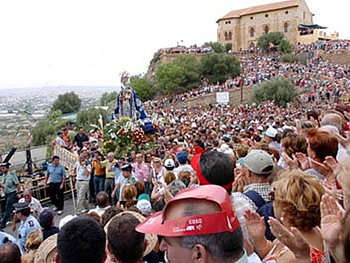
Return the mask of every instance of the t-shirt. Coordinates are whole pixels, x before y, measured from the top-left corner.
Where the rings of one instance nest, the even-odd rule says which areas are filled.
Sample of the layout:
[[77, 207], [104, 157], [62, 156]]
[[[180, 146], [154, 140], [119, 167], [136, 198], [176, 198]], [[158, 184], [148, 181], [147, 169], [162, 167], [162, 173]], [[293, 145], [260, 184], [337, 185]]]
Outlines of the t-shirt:
[[41, 227], [39, 223], [36, 218], [31, 215], [29, 215], [24, 222], [22, 220], [18, 230], [17, 239], [20, 246], [20, 249], [23, 254], [25, 251], [25, 246], [27, 238], [29, 233], [39, 229], [41, 229]]
[[103, 176], [105, 173], [105, 168], [102, 167], [101, 163], [95, 160], [93, 160], [91, 164], [91, 169], [92, 167], [95, 171], [94, 175], [97, 176]]
[[[81, 165], [80, 162], [77, 162], [76, 165], [76, 178], [77, 180], [88, 181], [90, 180], [90, 174], [88, 175], [85, 174], [85, 170], [84, 166]], [[91, 172], [91, 166], [90, 164], [86, 164], [86, 167], [89, 172]]]
[[48, 177], [49, 175], [49, 183], [61, 183], [64, 177], [66, 176], [66, 172], [64, 167], [60, 164], [59, 164], [56, 166], [52, 165], [54, 164], [50, 164], [49, 163], [48, 168], [46, 173]]
[[4, 184], [4, 193], [7, 194], [14, 192], [17, 192], [17, 186], [19, 183], [19, 181], [17, 177], [14, 173], [10, 172], [8, 172], [5, 177], [4, 175], [2, 179], [2, 184]]
[[101, 166], [104, 167], [105, 167], [106, 174], [106, 178], [112, 179], [116, 178], [115, 177], [114, 169], [111, 169], [111, 171], [109, 171], [111, 167], [113, 162], [109, 162], [109, 160], [104, 160], [106, 161], [101, 162]]

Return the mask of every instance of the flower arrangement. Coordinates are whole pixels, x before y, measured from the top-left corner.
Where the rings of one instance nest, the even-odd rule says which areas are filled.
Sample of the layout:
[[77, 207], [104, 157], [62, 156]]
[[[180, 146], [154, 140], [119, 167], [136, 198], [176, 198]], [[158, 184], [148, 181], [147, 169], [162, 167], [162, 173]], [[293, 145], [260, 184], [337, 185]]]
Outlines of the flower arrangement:
[[116, 158], [128, 157], [132, 151], [141, 152], [147, 151], [155, 148], [154, 139], [154, 135], [150, 134], [145, 134], [143, 130], [140, 127], [142, 123], [138, 121], [133, 122], [131, 118], [125, 117], [121, 117], [118, 122], [112, 122], [108, 124], [104, 127], [104, 143], [102, 149], [104, 153], [113, 152]]

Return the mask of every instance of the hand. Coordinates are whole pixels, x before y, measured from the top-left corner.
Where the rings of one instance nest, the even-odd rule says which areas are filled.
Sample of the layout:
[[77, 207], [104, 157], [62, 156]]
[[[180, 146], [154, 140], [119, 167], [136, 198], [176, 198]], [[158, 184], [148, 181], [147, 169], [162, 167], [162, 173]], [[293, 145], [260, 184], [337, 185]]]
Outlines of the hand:
[[339, 134], [334, 134], [336, 138], [337, 138], [339, 143], [345, 148], [347, 148], [350, 144], [350, 139], [347, 134], [347, 137], [344, 137]]
[[296, 259], [305, 260], [306, 262], [310, 262], [310, 246], [306, 240], [302, 235], [298, 229], [292, 226], [289, 230], [277, 220], [271, 217], [269, 217], [269, 222], [272, 234], [292, 251]]
[[[244, 177], [241, 175], [237, 176], [235, 176], [235, 179], [232, 185], [232, 192], [239, 192], [243, 193], [244, 189], [245, 183]], [[237, 169], [236, 167], [235, 171]]]
[[250, 241], [248, 239], [244, 238], [244, 248], [246, 251], [248, 256], [250, 256], [254, 251], [254, 247]]
[[[333, 167], [337, 166], [331, 162], [333, 161], [325, 161], [322, 163], [319, 162], [312, 159], [310, 160], [312, 165], [312, 166], [317, 172], [321, 174], [325, 177], [331, 178], [333, 177], [335, 178]], [[333, 158], [332, 156], [331, 158]]]
[[246, 220], [246, 224], [248, 231], [250, 235], [253, 239], [254, 241], [254, 245], [257, 245], [256, 241], [257, 242], [261, 241], [261, 240], [265, 239], [265, 233], [266, 227], [265, 222], [263, 217], [260, 217], [260, 215], [248, 209], [244, 212], [244, 216]]
[[63, 182], [60, 186], [61, 191], [63, 188], [64, 190], [64, 186]]
[[303, 170], [306, 170], [310, 168], [310, 164], [308, 156], [305, 154], [298, 152], [299, 153], [295, 153], [295, 155], [300, 164], [301, 167], [299, 167]]
[[324, 240], [326, 242], [331, 246], [336, 246], [342, 242], [343, 225], [342, 223], [345, 213], [345, 212], [332, 196], [326, 194], [322, 195], [322, 201], [320, 206], [321, 210], [321, 233]]
[[116, 195], [116, 192], [114, 190], [111, 195], [112, 198], [114, 199]]
[[282, 157], [285, 163], [292, 169], [298, 169], [299, 167], [299, 163], [297, 158], [294, 153], [292, 156], [292, 158], [290, 158], [284, 151], [282, 154]]

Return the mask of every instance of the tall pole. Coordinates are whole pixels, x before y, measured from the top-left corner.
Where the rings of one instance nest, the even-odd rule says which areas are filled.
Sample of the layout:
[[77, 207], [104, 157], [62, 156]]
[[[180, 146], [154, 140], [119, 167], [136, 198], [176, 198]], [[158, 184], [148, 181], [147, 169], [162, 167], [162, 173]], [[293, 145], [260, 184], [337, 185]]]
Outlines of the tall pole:
[[240, 81], [240, 94], [241, 92], [240, 99], [240, 103], [243, 104], [243, 88], [244, 78], [243, 75]]

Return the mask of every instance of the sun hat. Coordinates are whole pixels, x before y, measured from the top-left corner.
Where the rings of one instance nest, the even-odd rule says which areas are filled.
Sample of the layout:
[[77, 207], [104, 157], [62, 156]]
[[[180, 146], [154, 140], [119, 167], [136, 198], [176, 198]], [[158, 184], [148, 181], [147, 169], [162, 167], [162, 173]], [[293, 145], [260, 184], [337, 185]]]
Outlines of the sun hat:
[[[234, 232], [239, 227], [239, 223], [238, 219], [235, 215], [232, 206], [230, 197], [227, 192], [223, 187], [215, 185], [205, 185], [197, 187], [186, 189], [179, 193], [169, 201], [163, 210], [149, 217], [135, 228], [137, 232], [146, 233], [151, 233], [163, 236], [170, 237], [201, 235], [212, 234], [226, 232]], [[165, 220], [164, 214], [165, 215], [170, 204], [180, 200], [186, 200], [189, 199], [195, 199], [212, 201], [219, 205], [221, 212], [207, 213], [209, 214], [194, 215], [186, 217], [169, 220]]]
[[56, 262], [57, 248], [57, 238], [58, 234], [57, 233], [53, 235], [52, 235], [43, 241], [37, 250], [35, 254], [34, 261], [34, 263], [52, 263]]
[[266, 175], [271, 173], [274, 167], [273, 161], [271, 156], [265, 151], [261, 150], [251, 150], [246, 157], [245, 157], [242, 164], [255, 174], [260, 175]]

